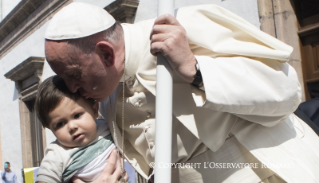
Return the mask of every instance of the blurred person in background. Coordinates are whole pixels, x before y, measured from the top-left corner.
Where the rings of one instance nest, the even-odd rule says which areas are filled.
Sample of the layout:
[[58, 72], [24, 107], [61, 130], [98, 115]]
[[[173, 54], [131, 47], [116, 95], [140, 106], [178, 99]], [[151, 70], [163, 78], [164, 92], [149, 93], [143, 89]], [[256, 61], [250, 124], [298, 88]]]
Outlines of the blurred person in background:
[[5, 162], [4, 165], [4, 171], [1, 172], [1, 177], [2, 183], [18, 183], [16, 174], [10, 169], [10, 162]]

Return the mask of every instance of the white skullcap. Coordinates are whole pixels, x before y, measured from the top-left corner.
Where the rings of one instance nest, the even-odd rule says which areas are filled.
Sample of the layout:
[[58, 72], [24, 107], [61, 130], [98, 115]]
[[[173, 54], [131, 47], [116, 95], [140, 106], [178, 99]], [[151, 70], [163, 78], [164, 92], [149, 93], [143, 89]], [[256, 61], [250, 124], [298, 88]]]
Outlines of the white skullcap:
[[49, 24], [45, 34], [45, 38], [51, 40], [60, 40], [80, 38], [84, 37], [100, 32], [109, 28], [115, 24], [115, 20], [107, 11], [100, 7], [91, 4], [79, 2], [73, 2], [68, 5], [64, 7], [58, 12], [54, 15]]

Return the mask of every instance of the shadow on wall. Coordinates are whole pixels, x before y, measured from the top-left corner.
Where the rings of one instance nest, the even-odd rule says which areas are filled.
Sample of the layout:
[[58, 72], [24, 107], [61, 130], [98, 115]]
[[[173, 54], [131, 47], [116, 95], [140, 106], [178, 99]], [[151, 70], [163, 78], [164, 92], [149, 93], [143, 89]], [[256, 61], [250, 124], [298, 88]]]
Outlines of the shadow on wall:
[[12, 100], [14, 101], [18, 99], [18, 89], [17, 91], [16, 87], [14, 87], [13, 99]]

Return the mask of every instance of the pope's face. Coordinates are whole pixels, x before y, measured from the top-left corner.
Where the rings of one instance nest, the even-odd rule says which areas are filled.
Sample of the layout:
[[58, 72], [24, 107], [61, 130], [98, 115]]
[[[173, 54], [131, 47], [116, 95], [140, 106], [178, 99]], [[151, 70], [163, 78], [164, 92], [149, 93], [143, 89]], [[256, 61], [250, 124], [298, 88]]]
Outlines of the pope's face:
[[62, 78], [65, 82], [69, 90], [74, 93], [74, 92], [79, 91], [81, 95], [85, 98], [92, 98], [98, 101], [102, 101], [112, 94], [116, 87], [118, 83], [119, 75], [115, 67], [108, 67], [100, 56], [94, 52], [90, 54], [83, 53], [77, 48], [64, 42], [46, 41], [45, 48], [46, 58], [53, 71]]

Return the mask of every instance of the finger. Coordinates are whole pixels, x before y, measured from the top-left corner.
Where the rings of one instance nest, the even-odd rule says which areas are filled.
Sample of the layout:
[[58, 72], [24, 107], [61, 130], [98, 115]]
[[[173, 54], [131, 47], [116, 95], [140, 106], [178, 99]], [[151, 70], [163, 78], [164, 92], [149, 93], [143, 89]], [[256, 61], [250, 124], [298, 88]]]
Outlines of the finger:
[[164, 33], [168, 33], [177, 29], [180, 26], [174, 25], [168, 25], [164, 24], [166, 25], [160, 24], [162, 25], [154, 25], [151, 32], [151, 35]]
[[112, 175], [112, 176], [116, 178], [117, 181], [121, 176], [121, 168], [119, 163], [118, 163], [116, 168]]
[[162, 53], [163, 43], [161, 42], [156, 42], [151, 44], [151, 48], [150, 51], [152, 55], [157, 56], [158, 53]]
[[[152, 42], [150, 47], [151, 49], [151, 54], [156, 55], [157, 53], [161, 53], [166, 57], [169, 53], [172, 49], [173, 50], [176, 44], [173, 44], [178, 40], [174, 37], [166, 37], [162, 35], [154, 38], [155, 41]], [[168, 57], [167, 59], [169, 59]]]
[[117, 156], [117, 151], [115, 150], [114, 149], [111, 153], [107, 162], [107, 164], [102, 173], [102, 174], [106, 174], [111, 175], [115, 168], [117, 163], [116, 164]]
[[161, 24], [165, 24], [176, 25], [180, 25], [176, 18], [169, 14], [165, 14], [160, 16], [155, 20], [154, 25]]
[[163, 42], [170, 37], [166, 34], [156, 34], [158, 35], [153, 35], [151, 38], [150, 43], [152, 44], [158, 42]]
[[124, 178], [127, 182], [129, 178], [129, 177], [126, 171], [125, 174]]
[[161, 33], [165, 33], [170, 31], [176, 27], [174, 26], [180, 26], [179, 22], [172, 16], [168, 14], [166, 14], [159, 17], [155, 20], [154, 25], [151, 32], [150, 37], [155, 34]]

